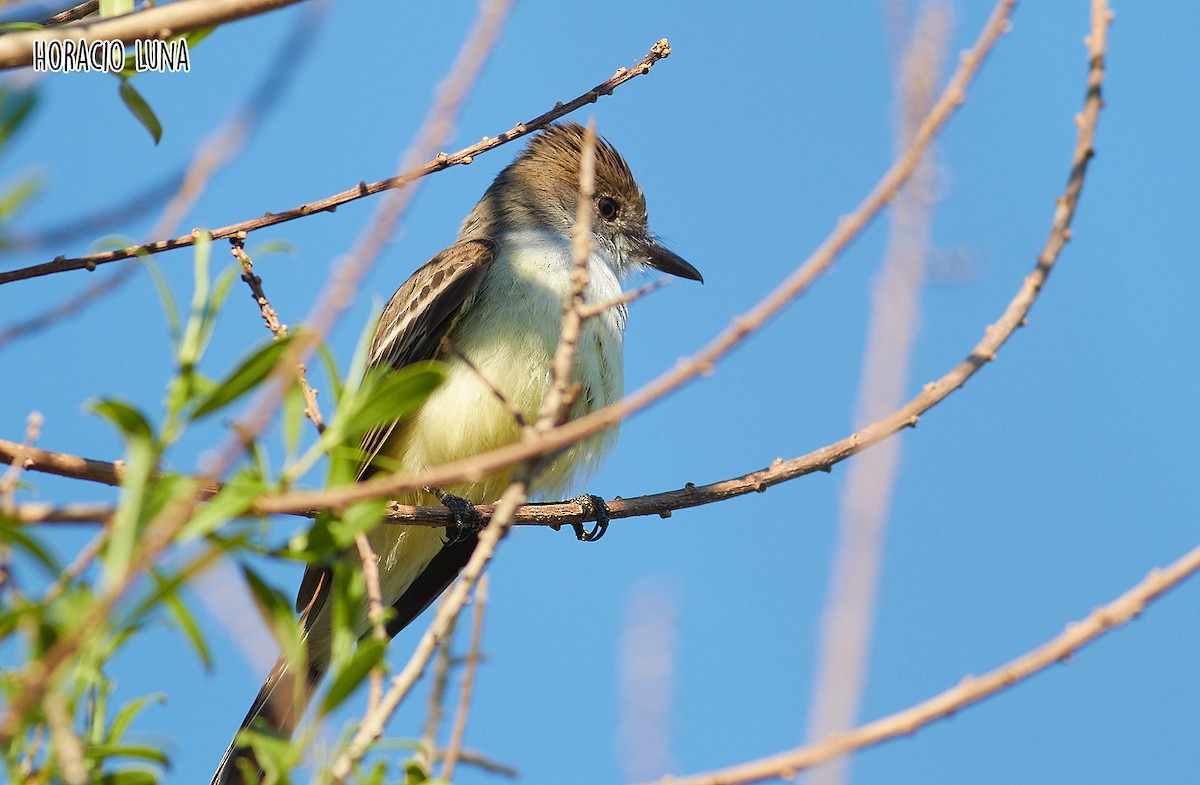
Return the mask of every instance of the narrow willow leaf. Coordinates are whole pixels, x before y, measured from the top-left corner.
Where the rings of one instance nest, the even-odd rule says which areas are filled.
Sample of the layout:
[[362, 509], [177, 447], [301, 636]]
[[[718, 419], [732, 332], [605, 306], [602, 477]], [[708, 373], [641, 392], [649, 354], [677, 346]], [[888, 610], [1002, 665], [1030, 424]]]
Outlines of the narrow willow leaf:
[[128, 568], [145, 506], [152, 473], [157, 462], [157, 448], [151, 424], [138, 410], [126, 403], [112, 399], [94, 402], [90, 407], [92, 411], [114, 423], [121, 432], [126, 442], [125, 464], [119, 504], [113, 519], [109, 543], [105, 553], [106, 579], [111, 584], [124, 576]]
[[119, 92], [121, 98], [131, 113], [143, 126], [150, 133], [156, 146], [162, 138], [162, 128], [160, 122], [149, 105], [127, 79], [122, 79], [120, 83]]
[[254, 472], [240, 471], [230, 480], [224, 484], [219, 492], [197, 511], [180, 532], [178, 542], [184, 543], [210, 534], [226, 522], [245, 513], [251, 506], [255, 498], [265, 492], [266, 488], [261, 476]]
[[109, 728], [109, 740], [118, 741], [123, 738], [130, 724], [143, 708], [152, 703], [157, 703], [161, 704], [165, 702], [165, 696], [161, 694], [153, 694], [139, 697], [131, 700], [122, 706], [115, 716]]
[[290, 338], [268, 342], [257, 349], [241, 362], [237, 368], [221, 381], [208, 397], [201, 400], [191, 415], [192, 420], [200, 419], [226, 406], [256, 387], [266, 378], [290, 343]]
[[201, 661], [206, 671], [211, 671], [212, 661], [209, 650], [202, 633], [194, 617], [177, 592], [172, 591], [166, 594], [163, 599], [164, 604], [189, 642]]
[[327, 714], [343, 703], [366, 678], [372, 669], [381, 662], [388, 642], [370, 638], [366, 638], [359, 643], [358, 648], [351, 660], [342, 668], [336, 672], [324, 697], [321, 706], [321, 713]]
[[[29, 91], [11, 91], [5, 87], [0, 89], [0, 146], [4, 145], [15, 131], [21, 126], [37, 104], [38, 100], [36, 93]], [[35, 29], [42, 29], [39, 25]]]
[[102, 18], [105, 18], [133, 12], [134, 4], [133, 0], [99, 0], [99, 13]]
[[160, 780], [159, 772], [141, 769], [126, 769], [120, 771], [101, 774], [96, 781], [100, 785], [156, 785]]
[[342, 425], [344, 438], [353, 440], [375, 427], [384, 425], [415, 411], [444, 379], [444, 374], [439, 367], [428, 363], [419, 363], [397, 370], [386, 369], [377, 375], [372, 373], [373, 383], [365, 384]]
[[153, 761], [164, 766], [169, 766], [169, 757], [159, 749], [145, 745], [115, 744], [110, 743], [91, 746], [87, 751], [90, 756], [97, 760], [103, 760], [107, 758], [119, 757], [134, 758]]

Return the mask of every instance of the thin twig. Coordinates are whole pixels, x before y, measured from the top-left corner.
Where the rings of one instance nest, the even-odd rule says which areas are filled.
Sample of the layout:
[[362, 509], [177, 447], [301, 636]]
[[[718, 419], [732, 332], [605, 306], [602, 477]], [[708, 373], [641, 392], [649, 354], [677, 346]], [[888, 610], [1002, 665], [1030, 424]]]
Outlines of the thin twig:
[[[469, 164], [478, 156], [542, 128], [562, 117], [613, 92], [616, 88], [636, 77], [648, 73], [654, 64], [668, 56], [671, 50], [665, 38], [654, 44], [648, 54], [632, 67], [618, 69], [615, 74], [584, 93], [565, 103], [560, 102], [552, 109], [528, 121], [519, 123], [495, 137], [485, 137], [480, 141], [451, 154], [441, 153], [425, 163], [395, 176], [371, 183], [361, 182], [350, 189], [276, 213], [272, 213], [212, 230], [212, 239], [224, 239], [241, 231], [250, 232], [320, 212], [334, 212], [340, 205], [391, 189], [402, 189], [425, 176], [452, 166]], [[97, 266], [146, 253], [152, 254], [192, 245], [196, 239], [189, 233], [182, 236], [74, 258], [59, 258], [49, 262], [0, 273], [0, 284], [56, 273], [81, 269], [94, 270]]]
[[[32, 411], [27, 417], [24, 441], [17, 449], [9, 468], [0, 479], [0, 511], [6, 519], [17, 520], [18, 507], [15, 501], [15, 496], [20, 474], [27, 461], [27, 456], [34, 443], [39, 439], [44, 420], [40, 412]], [[0, 543], [0, 591], [7, 590], [15, 596], [19, 596], [11, 569], [11, 550], [9, 542]]]
[[[230, 238], [231, 252], [238, 261], [243, 270], [241, 278], [249, 287], [266, 326], [279, 341], [288, 336], [288, 327], [280, 321], [277, 312], [268, 300], [262, 286], [262, 278], [254, 273], [252, 261], [244, 249], [245, 232]], [[312, 422], [318, 433], [324, 433], [325, 425], [317, 400], [318, 391], [309, 384], [306, 373], [306, 366], [301, 363], [297, 365], [296, 379], [305, 403], [304, 414]]]
[[800, 267], [746, 315], [736, 319], [695, 356], [683, 360], [638, 391], [609, 406], [570, 421], [533, 439], [525, 440], [413, 474], [401, 473], [385, 474], [356, 485], [320, 491], [298, 491], [261, 497], [258, 501], [260, 511], [293, 512], [327, 506], [338, 506], [365, 499], [393, 496], [403, 490], [444, 486], [490, 473], [570, 446], [613, 426], [700, 375], [711, 372], [715, 364], [778, 313], [830, 267], [837, 255], [857, 236], [903, 185], [936, 133], [964, 99], [966, 86], [976, 73], [996, 40], [1008, 29], [1008, 17], [1016, 0], [1000, 0], [972, 49], [960, 57], [959, 66], [917, 134], [912, 146], [892, 165], [855, 212], [839, 221], [836, 229]]
[[41, 429], [44, 423], [44, 418], [39, 412], [33, 411], [27, 416], [24, 440], [15, 450], [12, 459], [9, 463], [9, 467], [0, 479], [0, 511], [11, 517], [15, 512], [15, 492], [21, 471], [30, 465], [33, 446], [40, 437]]
[[[824, 742], [714, 772], [683, 778], [669, 778], [670, 785], [735, 785], [793, 775], [797, 771], [897, 736], [911, 734], [925, 724], [949, 715], [1002, 690], [1067, 657], [1106, 632], [1132, 619], [1149, 603], [1200, 569], [1200, 546], [1164, 570], [1154, 570], [1143, 581], [1078, 624], [1069, 625], [1065, 632], [1042, 646], [979, 678], [967, 677], [958, 686], [920, 704], [847, 733], [838, 734]], [[989, 329], [983, 343], [950, 374], [962, 373], [953, 387], [943, 390], [943, 396], [994, 357], [994, 353], [1023, 321], [1069, 235], [1069, 229], [1093, 150], [1095, 129], [1100, 111], [1107, 29], [1112, 17], [1105, 0], [1092, 0], [1092, 33], [1088, 36], [1089, 66], [1085, 107], [1078, 117], [1078, 133], [1066, 191], [1057, 203], [1052, 228], [1036, 267], [1000, 321]]]
[[65, 705], [62, 697], [56, 693], [46, 695], [42, 705], [51, 734], [51, 738], [54, 754], [63, 782], [69, 785], [86, 785], [90, 780], [84, 760], [84, 748], [80, 738], [73, 732], [70, 713]]
[[[228, 117], [208, 139], [197, 147], [181, 176], [171, 179], [166, 193], [153, 201], [153, 207], [167, 202], [147, 237], [160, 237], [175, 231], [202, 194], [215, 173], [239, 153], [254, 130], [270, 113], [301, 69], [297, 67], [311, 49], [312, 31], [318, 27], [328, 7], [328, 3], [312, 3], [301, 16], [287, 37], [276, 50], [270, 64], [247, 99]], [[92, 283], [76, 294], [36, 315], [11, 324], [0, 330], [0, 348], [16, 339], [35, 333], [79, 312], [102, 297], [118, 289], [140, 269], [140, 264], [129, 261], [108, 277]], [[150, 196], [165, 186], [159, 185], [151, 189]], [[140, 255], [139, 250], [120, 258]], [[196, 234], [188, 233], [194, 242]], [[8, 273], [0, 273], [1, 281]], [[84, 265], [91, 271], [96, 267]]]
[[455, 765], [460, 757], [470, 703], [472, 696], [475, 676], [480, 657], [483, 617], [488, 599], [488, 575], [481, 576], [475, 591], [471, 639], [457, 708], [451, 734], [444, 757], [440, 778], [447, 782], [452, 782]]
[[464, 364], [489, 391], [511, 416], [520, 430], [528, 426], [524, 415], [520, 410], [469, 357], [458, 348], [449, 335], [442, 337], [441, 347]]
[[61, 25], [81, 19], [97, 11], [99, 7], [99, 0], [86, 0], [86, 1], [74, 7], [54, 15], [44, 20], [40, 24], [44, 27], [51, 27]]
[[512, 779], [517, 779], [520, 775], [518, 770], [511, 766], [494, 761], [486, 757], [480, 752], [464, 749], [459, 752], [458, 758], [461, 763], [471, 765], [489, 773], [497, 774]]
[[[372, 634], [375, 640], [385, 642], [389, 639], [385, 627], [378, 559], [365, 534], [360, 532], [355, 534], [355, 543], [361, 559], [368, 603], [368, 618], [371, 624]], [[367, 712], [373, 711], [382, 698], [384, 674], [381, 663], [371, 669]]]
[[363, 719], [346, 749], [336, 758], [330, 770], [335, 781], [343, 782], [374, 740], [380, 736], [385, 724], [421, 676], [437, 647], [443, 644], [483, 571], [494, 556], [497, 546], [512, 526], [512, 513], [524, 500], [528, 492], [527, 484], [519, 478], [506, 489], [497, 506], [495, 513], [480, 534], [475, 548], [459, 579], [452, 585], [402, 671], [393, 678], [383, 700], [375, 712], [371, 712]]
[[452, 666], [451, 643], [454, 631], [451, 629], [444, 644], [440, 646], [437, 652], [432, 685], [427, 703], [426, 719], [419, 748], [420, 759], [427, 772], [431, 775], [438, 755], [437, 738], [445, 712], [444, 707], [446, 691]]
[[591, 304], [582, 304], [578, 309], [578, 313], [583, 320], [591, 319], [611, 309], [629, 305], [637, 300], [658, 290], [671, 283], [674, 279], [666, 277], [660, 277], [636, 289], [624, 292], [619, 296], [609, 300]]
[[33, 50], [35, 42], [71, 39], [83, 39], [88, 41], [117, 39], [128, 45], [139, 39], [167, 39], [183, 33], [273, 11], [300, 0], [179, 0], [146, 8], [140, 11], [78, 25], [72, 24], [32, 31], [12, 32], [0, 37], [0, 69], [8, 69], [29, 65], [33, 62]]
[[690, 777], [670, 777], [659, 781], [659, 785], [735, 785], [785, 777], [835, 757], [898, 737], [910, 735], [930, 723], [956, 714], [965, 708], [1017, 685], [1058, 662], [1065, 662], [1096, 639], [1136, 618], [1150, 604], [1200, 570], [1200, 546], [1163, 569], [1154, 569], [1139, 583], [1111, 602], [1097, 609], [1084, 619], [1067, 625], [1062, 633], [1036, 648], [981, 676], [966, 676], [955, 686], [927, 700], [848, 732], [838, 734], [823, 742], [720, 770]]
[[565, 421], [573, 397], [570, 392], [578, 342], [584, 320], [581, 312], [589, 282], [588, 266], [592, 248], [592, 202], [595, 190], [595, 155], [596, 137], [595, 124], [593, 119], [587, 126], [580, 151], [579, 179], [575, 222], [571, 229], [573, 263], [570, 275], [571, 290], [562, 307], [560, 335], [551, 364], [551, 380], [543, 400], [534, 432], [540, 434]]

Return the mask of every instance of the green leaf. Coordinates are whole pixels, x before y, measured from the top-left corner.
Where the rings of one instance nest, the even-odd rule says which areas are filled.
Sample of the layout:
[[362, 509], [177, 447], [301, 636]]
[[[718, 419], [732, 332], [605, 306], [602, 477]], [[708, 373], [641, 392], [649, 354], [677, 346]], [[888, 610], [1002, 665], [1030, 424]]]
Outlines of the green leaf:
[[335, 674], [321, 704], [321, 713], [327, 714], [344, 702], [369, 674], [372, 669], [381, 662], [388, 642], [366, 637], [359, 644], [356, 652], [349, 662]]
[[327, 429], [325, 443], [328, 448], [356, 440], [372, 428], [383, 426], [416, 410], [445, 377], [441, 366], [434, 363], [417, 363], [398, 370], [387, 368], [372, 369], [349, 401], [343, 400], [331, 426]]
[[191, 415], [191, 419], [196, 420], [216, 411], [231, 403], [261, 383], [271, 371], [290, 343], [290, 336], [283, 339], [271, 341], [260, 347], [243, 360], [233, 372], [217, 385], [216, 389], [206, 398], [202, 400]]
[[120, 771], [101, 774], [96, 781], [102, 785], [156, 785], [160, 780], [160, 774], [155, 771], [140, 769], [126, 769]]
[[148, 502], [148, 490], [158, 454], [153, 431], [148, 420], [137, 409], [121, 401], [109, 399], [92, 403], [90, 409], [115, 424], [125, 438], [126, 446], [125, 459], [126, 463], [122, 481], [120, 500], [114, 517], [108, 546], [105, 552], [105, 565], [108, 572], [106, 579], [110, 582], [120, 580], [128, 568], [138, 533], [138, 529]]
[[134, 6], [134, 0], [99, 0], [99, 13], [102, 18], [106, 18], [123, 14], [132, 13]]
[[359, 778], [357, 781], [361, 785], [383, 785], [384, 779], [386, 772], [386, 761], [376, 761], [369, 774]]
[[318, 352], [328, 378], [333, 389], [333, 401], [340, 402], [343, 394], [344, 384], [339, 372], [336, 360], [325, 343], [321, 342], [318, 346]]
[[253, 259], [258, 260], [266, 256], [274, 254], [281, 254], [289, 256], [295, 256], [297, 252], [296, 246], [288, 241], [276, 239], [267, 241], [256, 245], [248, 251], [248, 255]]
[[162, 128], [158, 119], [149, 105], [127, 79], [122, 79], [120, 83], [119, 94], [126, 106], [138, 121], [143, 125], [153, 138], [155, 145], [161, 140]]
[[287, 386], [283, 393], [282, 406], [281, 426], [285, 451], [285, 465], [290, 465], [295, 459], [297, 454], [302, 424], [304, 420], [305, 401], [299, 383], [292, 383]]
[[216, 318], [230, 290], [236, 274], [240, 272], [240, 265], [233, 264], [227, 267], [221, 274], [212, 288], [211, 294], [208, 299], [201, 326], [200, 339], [202, 349], [207, 346], [216, 323]]
[[153, 441], [153, 431], [148, 419], [139, 411], [130, 405], [115, 399], [102, 399], [91, 404], [91, 410], [116, 425], [125, 439], [129, 441], [149, 442]]
[[306, 652], [300, 630], [292, 611], [293, 604], [282, 593], [266, 584], [252, 569], [243, 565], [242, 571], [261, 614], [275, 633], [284, 655], [292, 667], [302, 672], [306, 665]]
[[40, 31], [45, 29], [41, 24], [30, 22], [23, 22], [16, 21], [0, 23], [0, 30], [5, 31], [29, 31], [33, 30]]
[[142, 709], [152, 702], [161, 704], [165, 702], [165, 696], [161, 694], [153, 694], [139, 697], [130, 701], [123, 705], [114, 718], [109, 730], [109, 740], [119, 741], [125, 734], [131, 722]]
[[186, 41], [189, 50], [198, 44], [212, 33], [216, 29], [213, 27], [204, 27], [195, 29], [183, 34], [182, 39]]
[[[11, 90], [6, 86], [0, 88], [0, 146], [4, 145], [15, 131], [21, 126], [35, 107], [38, 101], [36, 93], [29, 91], [21, 91]], [[41, 29], [39, 25], [35, 25], [36, 29]], [[18, 25], [27, 23], [10, 23]]]
[[145, 745], [114, 744], [110, 743], [91, 746], [87, 751], [90, 756], [97, 760], [102, 760], [113, 757], [127, 757], [153, 761], [164, 766], [169, 766], [169, 757], [159, 749]]
[[368, 499], [349, 504], [344, 511], [329, 522], [329, 530], [339, 550], [351, 547], [354, 542], [355, 535], [374, 529], [384, 517], [387, 503], [387, 499]]
[[13, 546], [23, 551], [44, 567], [52, 575], [56, 576], [63, 570], [50, 553], [36, 538], [29, 535], [27, 527], [9, 518], [0, 511], [0, 542], [9, 546]]
[[234, 475], [232, 479], [224, 484], [219, 492], [203, 506], [181, 530], [177, 542], [184, 543], [209, 534], [231, 519], [239, 516], [250, 508], [254, 500], [267, 489], [261, 476], [254, 472], [243, 470]]
[[196, 652], [206, 671], [210, 671], [212, 666], [212, 660], [202, 633], [193, 616], [177, 592], [173, 591], [166, 594], [163, 599], [164, 604]]
[[24, 176], [0, 195], [0, 222], [9, 220], [24, 204], [32, 199], [42, 189], [42, 178], [37, 173]]
[[[265, 782], [277, 782], [284, 781], [284, 775], [299, 763], [306, 751], [303, 745], [293, 744], [291, 740], [266, 727], [260, 720], [251, 728], [240, 731], [237, 738], [240, 745], [248, 746], [253, 750], [255, 759], [266, 775]], [[236, 763], [249, 776], [245, 776], [239, 781], [250, 782], [259, 782], [259, 777], [248, 760], [241, 759]]]
[[204, 336], [210, 331], [205, 324], [211, 317], [209, 305], [210, 282], [209, 275], [209, 266], [211, 250], [211, 235], [206, 232], [201, 232], [196, 236], [193, 252], [193, 293], [187, 321], [180, 344], [177, 362], [182, 369], [191, 369], [198, 363], [204, 347]]
[[172, 345], [177, 353], [181, 334], [181, 329], [178, 309], [172, 292], [160, 266], [156, 263], [151, 255], [139, 255], [140, 260], [149, 273], [156, 289], [168, 323]]

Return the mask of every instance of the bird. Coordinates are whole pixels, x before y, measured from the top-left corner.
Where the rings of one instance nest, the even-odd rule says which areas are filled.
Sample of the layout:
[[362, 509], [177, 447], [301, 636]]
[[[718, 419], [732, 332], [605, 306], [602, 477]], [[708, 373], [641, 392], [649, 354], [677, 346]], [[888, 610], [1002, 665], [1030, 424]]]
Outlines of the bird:
[[[463, 222], [455, 242], [417, 269], [384, 306], [368, 350], [368, 368], [399, 368], [434, 359], [443, 363], [444, 379], [415, 412], [362, 436], [359, 480], [396, 466], [411, 472], [478, 454], [518, 440], [522, 432], [513, 408], [534, 423], [551, 378], [551, 362], [560, 338], [563, 307], [572, 290], [572, 236], [580, 194], [580, 171], [587, 131], [577, 123], [560, 121], [538, 132], [498, 175]], [[649, 230], [645, 197], [623, 156], [604, 138], [595, 138], [590, 252], [585, 303], [613, 305], [581, 324], [572, 379], [579, 389], [568, 415], [573, 419], [617, 401], [623, 393], [626, 306], [620, 302], [623, 280], [649, 269], [703, 283], [700, 271], [669, 249]], [[495, 501], [510, 483], [512, 468], [469, 481], [402, 494], [396, 502], [428, 505], [434, 497], [451, 508], [459, 525], [445, 535], [437, 527], [379, 524], [367, 536], [377, 558], [382, 603], [393, 608], [385, 630], [392, 637], [424, 611], [464, 568], [477, 542], [478, 527], [470, 525], [471, 504]], [[308, 565], [296, 599], [309, 669], [301, 683], [281, 655], [244, 718], [239, 732], [258, 720], [276, 734], [290, 738], [330, 662], [332, 571], [328, 565]], [[560, 452], [543, 466], [529, 488], [544, 497], [559, 497], [596, 468], [618, 436], [614, 427]], [[261, 781], [262, 773], [251, 750], [233, 739], [211, 785], [241, 785]], [[364, 606], [356, 632], [371, 634]], [[360, 562], [358, 550], [350, 549], [340, 557], [348, 563]], [[259, 773], [247, 780], [242, 768]]]

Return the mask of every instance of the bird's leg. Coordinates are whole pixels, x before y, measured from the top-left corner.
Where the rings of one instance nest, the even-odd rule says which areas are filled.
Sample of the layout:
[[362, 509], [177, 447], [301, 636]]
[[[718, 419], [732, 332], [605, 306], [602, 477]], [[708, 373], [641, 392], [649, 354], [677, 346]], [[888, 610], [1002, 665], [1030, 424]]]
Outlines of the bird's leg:
[[433, 487], [425, 487], [424, 490], [437, 498], [439, 502], [449, 509], [453, 517], [453, 522], [445, 527], [446, 535], [442, 545], [452, 545], [462, 541], [469, 535], [480, 531], [484, 526], [483, 518], [470, 501], [461, 497], [453, 495]]
[[585, 542], [594, 542], [600, 539], [606, 532], [611, 516], [609, 508], [603, 498], [592, 494], [581, 494], [571, 499], [582, 507], [585, 518], [594, 516], [597, 524], [590, 532], [586, 531], [582, 522], [572, 522], [572, 527], [578, 539]]

